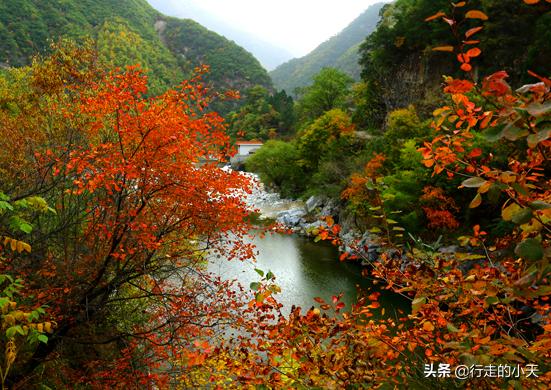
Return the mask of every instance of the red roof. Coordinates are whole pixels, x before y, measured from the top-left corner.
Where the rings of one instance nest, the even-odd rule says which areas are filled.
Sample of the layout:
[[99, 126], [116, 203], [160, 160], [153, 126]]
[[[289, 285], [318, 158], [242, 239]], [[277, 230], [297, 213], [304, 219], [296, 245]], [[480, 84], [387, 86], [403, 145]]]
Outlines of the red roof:
[[236, 145], [262, 145], [264, 144], [260, 141], [238, 141], [237, 140]]

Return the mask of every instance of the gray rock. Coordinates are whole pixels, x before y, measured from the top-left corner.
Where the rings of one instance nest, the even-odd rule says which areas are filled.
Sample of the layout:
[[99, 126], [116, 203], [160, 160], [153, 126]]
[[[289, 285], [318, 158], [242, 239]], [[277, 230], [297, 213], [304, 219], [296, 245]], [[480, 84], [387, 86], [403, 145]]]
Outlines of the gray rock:
[[453, 246], [448, 246], [439, 248], [438, 251], [439, 253], [448, 254], [452, 254], [460, 252], [464, 252], [464, 249], [459, 246], [455, 245], [451, 245]]
[[291, 227], [295, 227], [304, 222], [302, 217], [306, 214], [305, 210], [301, 209], [293, 209], [287, 210], [281, 212], [277, 214], [277, 219], [276, 217], [277, 222], [281, 223], [286, 226]]
[[332, 199], [328, 199], [323, 205], [323, 206], [320, 211], [320, 216], [333, 216], [337, 214], [338, 206], [337, 208], [337, 203], [336, 201]]
[[306, 201], [305, 208], [306, 206], [306, 211], [309, 213], [313, 212], [316, 208], [320, 207], [323, 203], [323, 198], [319, 196], [312, 196]]

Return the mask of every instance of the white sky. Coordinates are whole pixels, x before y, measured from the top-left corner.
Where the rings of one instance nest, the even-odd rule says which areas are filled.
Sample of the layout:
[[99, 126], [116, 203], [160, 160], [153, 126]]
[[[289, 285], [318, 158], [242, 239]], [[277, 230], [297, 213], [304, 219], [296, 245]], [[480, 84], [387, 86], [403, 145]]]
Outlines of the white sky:
[[344, 28], [370, 5], [382, 0], [274, 0], [267, 1], [259, 0], [169, 0], [174, 6], [183, 8], [190, 7], [197, 8], [235, 28], [254, 35], [261, 39], [286, 49], [296, 56], [305, 55], [327, 39], [336, 34]]

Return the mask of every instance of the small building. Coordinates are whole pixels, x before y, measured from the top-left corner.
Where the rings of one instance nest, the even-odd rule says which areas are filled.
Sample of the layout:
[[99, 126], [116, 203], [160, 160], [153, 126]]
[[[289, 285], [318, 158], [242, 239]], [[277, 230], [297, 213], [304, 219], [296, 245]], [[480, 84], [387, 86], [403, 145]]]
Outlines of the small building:
[[238, 150], [236, 155], [231, 158], [231, 163], [232, 167], [237, 168], [244, 163], [245, 160], [253, 154], [261, 147], [263, 146], [263, 142], [254, 140], [252, 141], [237, 141], [235, 144]]

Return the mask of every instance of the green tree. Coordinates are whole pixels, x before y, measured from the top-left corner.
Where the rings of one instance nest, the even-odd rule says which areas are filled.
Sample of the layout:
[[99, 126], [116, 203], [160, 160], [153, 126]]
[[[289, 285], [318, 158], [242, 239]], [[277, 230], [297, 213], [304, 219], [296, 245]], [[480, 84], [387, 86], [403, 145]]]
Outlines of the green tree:
[[269, 101], [272, 106], [279, 114], [277, 125], [278, 133], [281, 136], [289, 136], [293, 134], [295, 130], [296, 119], [296, 115], [294, 107], [294, 102], [293, 98], [286, 93], [284, 89], [273, 94], [269, 99]]
[[298, 110], [302, 121], [309, 122], [319, 117], [324, 113], [333, 109], [339, 108], [343, 109], [346, 105], [349, 91], [353, 81], [348, 75], [334, 68], [324, 68], [314, 77], [314, 81], [312, 85], [303, 89], [298, 102]]
[[381, 94], [379, 90], [380, 86], [376, 81], [370, 80], [372, 81], [364, 81], [357, 83], [352, 86], [351, 93], [353, 106], [352, 109], [352, 118], [354, 123], [358, 128], [368, 130], [371, 132], [379, 133], [378, 129], [383, 127], [385, 116], [385, 106], [381, 99]]
[[251, 156], [246, 162], [246, 170], [258, 173], [263, 183], [270, 185], [276, 186], [284, 197], [294, 197], [298, 195], [305, 189], [306, 175], [299, 163], [300, 155], [296, 146], [292, 143], [276, 140], [270, 140]]
[[239, 138], [250, 140], [257, 139], [266, 140], [276, 135], [280, 117], [280, 115], [274, 108], [270, 102], [270, 96], [268, 90], [260, 85], [257, 85], [246, 91], [245, 103], [239, 110], [233, 112], [228, 115], [230, 133], [235, 140]]
[[325, 113], [304, 129], [299, 135], [297, 142], [303, 165], [307, 170], [315, 172], [319, 168], [320, 161], [331, 159], [332, 157], [341, 158], [346, 154], [347, 147], [350, 146], [354, 138], [354, 127], [348, 114], [340, 109], [334, 109]]

